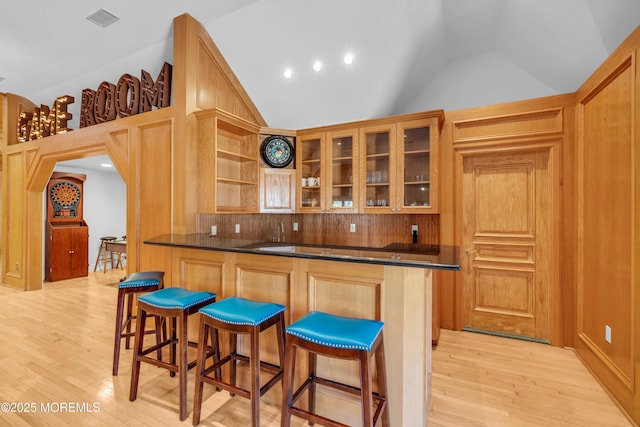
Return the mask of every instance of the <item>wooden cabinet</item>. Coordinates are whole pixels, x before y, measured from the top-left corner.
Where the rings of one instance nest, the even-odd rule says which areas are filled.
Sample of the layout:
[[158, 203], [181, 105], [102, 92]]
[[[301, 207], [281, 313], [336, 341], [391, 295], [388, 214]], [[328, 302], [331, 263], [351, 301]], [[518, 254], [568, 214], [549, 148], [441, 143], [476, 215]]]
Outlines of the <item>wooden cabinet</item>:
[[46, 227], [45, 260], [45, 279], [50, 282], [79, 277], [87, 276], [88, 272], [88, 227], [83, 221], [76, 224], [70, 223], [57, 224], [48, 222]]
[[301, 172], [298, 186], [298, 212], [337, 212], [350, 213], [358, 211], [358, 176], [359, 172], [357, 159], [358, 147], [358, 129], [347, 129], [335, 128], [328, 131], [306, 133], [302, 132], [298, 134], [298, 140], [297, 169]]
[[373, 124], [360, 129], [361, 146], [360, 157], [362, 174], [361, 181], [362, 194], [360, 203], [364, 212], [373, 213], [438, 213], [438, 146], [439, 128], [443, 118], [442, 112], [415, 114], [405, 120], [398, 120], [392, 123]]
[[45, 279], [50, 282], [67, 279], [88, 276], [88, 228], [83, 218], [83, 184], [86, 179], [86, 175], [63, 172], [53, 172], [47, 186], [47, 215], [45, 241]]
[[260, 213], [295, 213], [295, 208], [296, 178], [295, 169], [260, 168]]
[[440, 127], [444, 119], [443, 111], [418, 113], [302, 131], [298, 132], [297, 167], [299, 172], [298, 195], [298, 212], [391, 213], [438, 213], [438, 172], [439, 162], [438, 151]]
[[219, 109], [212, 109], [194, 113], [197, 124], [198, 146], [198, 196], [198, 208], [199, 212], [224, 213], [258, 213], [259, 191], [258, 184], [259, 180], [258, 139], [259, 126], [248, 121]]

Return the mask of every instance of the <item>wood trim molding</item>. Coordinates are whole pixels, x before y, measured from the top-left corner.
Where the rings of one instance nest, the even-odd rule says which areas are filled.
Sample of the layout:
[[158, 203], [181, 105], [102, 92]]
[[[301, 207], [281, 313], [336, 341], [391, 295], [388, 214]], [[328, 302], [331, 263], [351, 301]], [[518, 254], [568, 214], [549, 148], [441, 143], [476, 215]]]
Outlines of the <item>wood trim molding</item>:
[[564, 128], [563, 118], [564, 108], [551, 109], [470, 119], [466, 120], [453, 121], [452, 141], [455, 151], [477, 147], [490, 147], [511, 146], [521, 144], [522, 140], [526, 139], [528, 144], [533, 140], [547, 141], [551, 138], [556, 139], [563, 134]]

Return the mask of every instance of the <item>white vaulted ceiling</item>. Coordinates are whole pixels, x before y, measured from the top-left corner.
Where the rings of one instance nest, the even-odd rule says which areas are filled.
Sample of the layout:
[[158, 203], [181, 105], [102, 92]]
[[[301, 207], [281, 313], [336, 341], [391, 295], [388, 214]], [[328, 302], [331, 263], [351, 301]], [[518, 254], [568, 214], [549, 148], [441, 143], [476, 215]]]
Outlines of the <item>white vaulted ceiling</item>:
[[[76, 98], [75, 108], [79, 107], [82, 88], [96, 88], [103, 81], [115, 82], [123, 73], [138, 74], [142, 68], [156, 76], [163, 61], [172, 62], [172, 18], [186, 12], [204, 25], [270, 127], [294, 129], [432, 109], [450, 110], [573, 92], [640, 23], [640, 0], [181, 0], [68, 0], [57, 2], [37, 0], [21, 2], [0, 1], [0, 79], [0, 91], [21, 95], [38, 104], [51, 105], [56, 97], [68, 94]], [[101, 7], [121, 18], [117, 23], [103, 29], [84, 19]], [[341, 58], [349, 50], [356, 56], [353, 65], [346, 67]], [[324, 68], [318, 73], [311, 69], [314, 60], [323, 60]], [[291, 79], [284, 79], [282, 72], [288, 66], [294, 71]]]

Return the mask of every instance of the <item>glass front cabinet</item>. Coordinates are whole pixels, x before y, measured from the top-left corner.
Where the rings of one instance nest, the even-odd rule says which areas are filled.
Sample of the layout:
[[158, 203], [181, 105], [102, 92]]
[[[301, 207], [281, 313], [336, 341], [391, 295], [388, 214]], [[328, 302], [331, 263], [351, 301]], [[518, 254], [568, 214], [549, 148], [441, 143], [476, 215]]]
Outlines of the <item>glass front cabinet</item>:
[[299, 212], [322, 212], [322, 198], [321, 185], [323, 181], [323, 154], [325, 143], [325, 136], [324, 132], [306, 134], [298, 133], [297, 139], [296, 160], [296, 166], [298, 173], [299, 182], [297, 186], [298, 190], [296, 197], [298, 206], [297, 207]]
[[297, 200], [297, 212], [391, 213], [438, 213], [438, 148], [440, 127], [444, 118], [442, 110], [432, 112], [417, 113], [355, 123], [351, 129], [343, 125], [298, 132], [296, 161], [299, 177]]
[[298, 133], [297, 162], [297, 168], [300, 176], [298, 200], [298, 212], [358, 212], [358, 172], [357, 153], [358, 149], [357, 136], [357, 130], [333, 130], [328, 132]]
[[423, 212], [437, 212], [438, 206], [438, 144], [439, 126], [437, 120], [411, 120], [397, 123], [397, 175], [398, 179], [396, 207], [396, 212], [418, 211]]
[[436, 213], [438, 208], [438, 187], [437, 183], [438, 171], [438, 137], [442, 115], [433, 115], [432, 117], [416, 118], [391, 123], [368, 126], [361, 128], [361, 168], [364, 172], [361, 186], [364, 190], [361, 199], [362, 211], [372, 213]]

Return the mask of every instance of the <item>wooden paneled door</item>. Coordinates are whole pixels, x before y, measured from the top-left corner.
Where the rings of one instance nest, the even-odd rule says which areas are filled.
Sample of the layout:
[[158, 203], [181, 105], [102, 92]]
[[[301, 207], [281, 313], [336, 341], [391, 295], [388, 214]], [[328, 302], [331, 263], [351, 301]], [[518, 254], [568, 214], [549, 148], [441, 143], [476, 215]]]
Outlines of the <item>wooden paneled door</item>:
[[463, 162], [463, 213], [462, 260], [464, 304], [463, 317], [464, 328], [550, 341], [550, 289], [551, 275], [548, 261], [552, 253], [550, 236], [552, 196], [548, 150], [515, 153], [465, 156]]

